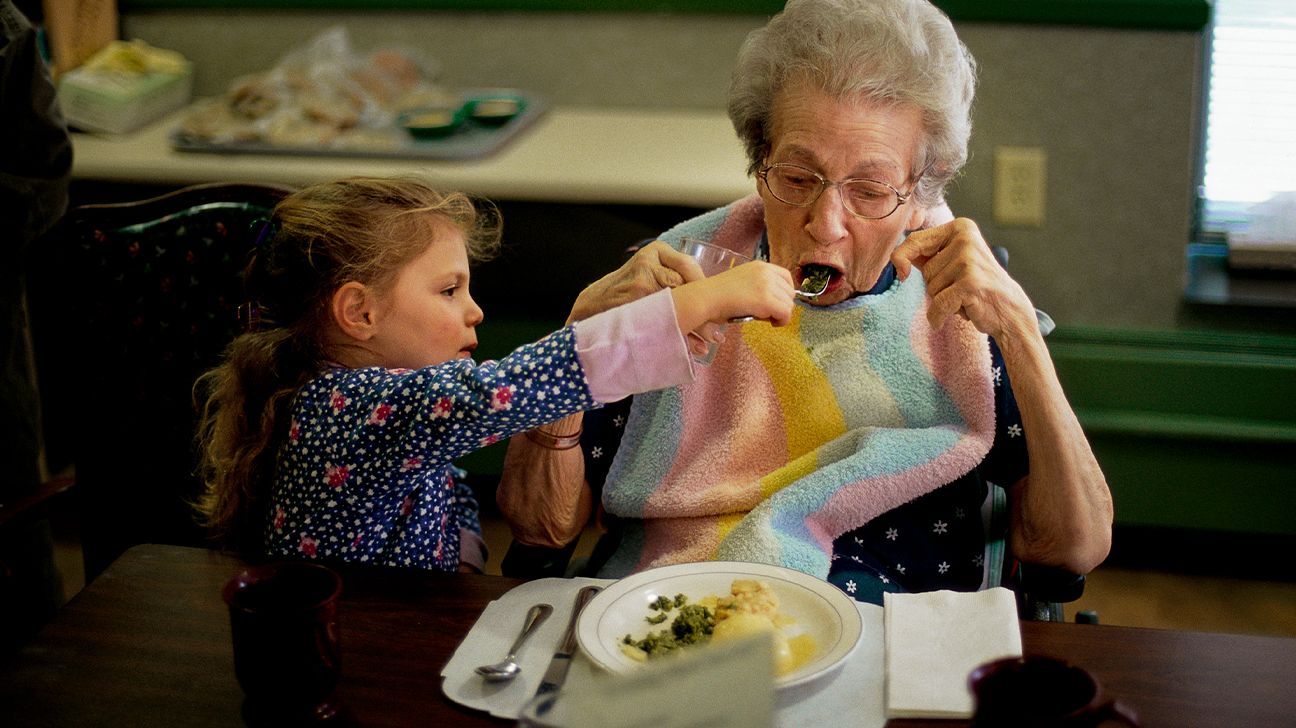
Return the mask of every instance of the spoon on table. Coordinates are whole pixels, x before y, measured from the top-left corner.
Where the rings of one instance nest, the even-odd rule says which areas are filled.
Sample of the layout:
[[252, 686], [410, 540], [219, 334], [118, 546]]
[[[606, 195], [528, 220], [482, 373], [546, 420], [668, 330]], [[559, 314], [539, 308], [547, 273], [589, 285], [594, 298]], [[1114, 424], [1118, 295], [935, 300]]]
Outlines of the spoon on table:
[[550, 604], [542, 603], [531, 607], [525, 618], [522, 631], [511, 646], [505, 659], [498, 663], [475, 667], [475, 672], [489, 682], [503, 682], [511, 680], [522, 670], [517, 661], [516, 656], [522, 645], [528, 638], [547, 618], [553, 612], [553, 608]]
[[[821, 266], [806, 266], [806, 268], [813, 268], [812, 272], [803, 279], [799, 288], [794, 291], [795, 298], [806, 301], [813, 301], [825, 292], [831, 279], [832, 269]], [[729, 323], [742, 323], [755, 320], [751, 315], [729, 318]]]

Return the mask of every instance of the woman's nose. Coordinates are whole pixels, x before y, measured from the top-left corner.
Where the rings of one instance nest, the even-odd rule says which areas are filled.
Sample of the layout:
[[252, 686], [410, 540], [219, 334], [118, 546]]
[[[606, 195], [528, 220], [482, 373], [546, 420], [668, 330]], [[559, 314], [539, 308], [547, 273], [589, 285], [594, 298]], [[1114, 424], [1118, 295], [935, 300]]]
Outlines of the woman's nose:
[[846, 220], [851, 213], [844, 206], [839, 187], [833, 186], [822, 191], [817, 200], [808, 207], [808, 218], [804, 227], [814, 240], [821, 244], [829, 244], [840, 240], [847, 235]]

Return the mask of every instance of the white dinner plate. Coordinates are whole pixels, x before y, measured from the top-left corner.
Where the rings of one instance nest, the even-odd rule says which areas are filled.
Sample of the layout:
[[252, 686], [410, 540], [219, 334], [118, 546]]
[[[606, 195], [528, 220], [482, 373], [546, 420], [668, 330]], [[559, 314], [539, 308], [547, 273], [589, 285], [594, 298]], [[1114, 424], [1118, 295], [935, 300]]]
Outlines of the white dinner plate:
[[790, 636], [803, 633], [811, 635], [819, 650], [813, 657], [794, 671], [776, 678], [775, 688], [788, 688], [815, 680], [838, 670], [858, 645], [863, 631], [862, 620], [854, 600], [830, 583], [795, 570], [763, 564], [715, 561], [683, 564], [650, 569], [618, 580], [597, 594], [582, 611], [577, 624], [577, 640], [582, 650], [596, 666], [614, 673], [624, 673], [643, 664], [622, 653], [620, 645], [626, 634], [638, 639], [665, 626], [647, 624], [649, 604], [661, 596], [673, 597], [682, 592], [693, 602], [709, 595], [729, 595], [733, 580], [741, 578], [759, 579], [769, 584], [779, 598], [779, 612], [794, 620], [783, 630]]

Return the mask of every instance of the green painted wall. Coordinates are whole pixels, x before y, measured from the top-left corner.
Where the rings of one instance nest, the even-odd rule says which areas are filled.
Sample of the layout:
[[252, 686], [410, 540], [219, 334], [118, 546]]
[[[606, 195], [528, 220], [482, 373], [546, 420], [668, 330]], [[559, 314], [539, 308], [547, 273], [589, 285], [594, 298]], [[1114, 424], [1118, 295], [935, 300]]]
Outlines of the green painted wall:
[[1048, 339], [1059, 377], [1112, 487], [1117, 523], [1272, 534], [1296, 535], [1296, 337], [1251, 333], [1187, 331], [1142, 331], [1076, 327], [1059, 329]]
[[[738, 14], [768, 15], [778, 12], [784, 5], [783, 0], [121, 0], [121, 6], [128, 10], [147, 8], [308, 8], [314, 10], [426, 10], [449, 11], [613, 12]], [[1199, 30], [1210, 18], [1210, 0], [932, 0], [954, 20], [967, 21], [1033, 23], [1175, 30]]]

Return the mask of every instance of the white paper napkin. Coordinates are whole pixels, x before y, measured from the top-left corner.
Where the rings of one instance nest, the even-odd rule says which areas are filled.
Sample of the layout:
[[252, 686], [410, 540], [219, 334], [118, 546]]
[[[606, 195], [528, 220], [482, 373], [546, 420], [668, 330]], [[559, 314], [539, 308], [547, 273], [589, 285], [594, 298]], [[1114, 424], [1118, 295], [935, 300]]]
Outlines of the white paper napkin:
[[[527, 582], [511, 590], [489, 604], [441, 672], [443, 692], [452, 700], [462, 705], [487, 712], [496, 717], [516, 719], [520, 710], [534, 694], [561, 639], [572, 613], [576, 593], [580, 587], [590, 584], [607, 586], [612, 580], [581, 578], [546, 578]], [[475, 666], [497, 662], [503, 658], [520, 631], [526, 614], [531, 605], [541, 602], [552, 604], [554, 611], [528, 640], [517, 657], [523, 672], [507, 683], [488, 683], [474, 673]], [[578, 650], [567, 677], [568, 682], [588, 680], [596, 669]]]
[[1021, 656], [1021, 637], [1014, 595], [1009, 589], [998, 587], [978, 592], [939, 591], [913, 594], [884, 594], [886, 696], [886, 714], [888, 718], [966, 718], [972, 716], [973, 702], [967, 683], [969, 674], [976, 666], [997, 658]]

